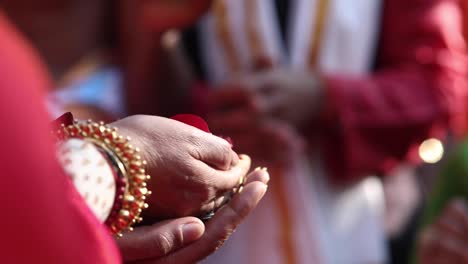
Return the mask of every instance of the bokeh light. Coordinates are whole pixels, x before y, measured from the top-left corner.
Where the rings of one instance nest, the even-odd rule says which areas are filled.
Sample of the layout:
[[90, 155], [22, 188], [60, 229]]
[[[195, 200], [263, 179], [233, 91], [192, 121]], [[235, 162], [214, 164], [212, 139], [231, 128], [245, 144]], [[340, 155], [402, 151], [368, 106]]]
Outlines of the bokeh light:
[[424, 141], [419, 147], [419, 155], [422, 160], [427, 163], [433, 164], [438, 162], [442, 159], [444, 152], [444, 148], [442, 143], [440, 140], [433, 138]]

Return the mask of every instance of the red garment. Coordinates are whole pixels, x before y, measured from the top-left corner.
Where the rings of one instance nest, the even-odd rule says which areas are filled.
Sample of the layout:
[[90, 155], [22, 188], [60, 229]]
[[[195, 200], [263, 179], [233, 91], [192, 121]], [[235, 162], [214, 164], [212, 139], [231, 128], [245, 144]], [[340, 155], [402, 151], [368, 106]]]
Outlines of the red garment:
[[0, 130], [0, 144], [2, 148], [0, 152], [1, 189], [0, 201], [2, 234], [0, 238], [0, 263], [61, 263], [120, 263], [120, 257], [112, 239], [102, 225], [97, 221], [62, 171], [55, 158], [53, 142], [49, 132], [49, 122], [44, 107], [42, 90], [48, 87], [50, 83], [42, 65], [38, 61], [31, 49], [12, 28], [0, 12], [0, 122], [3, 126]]
[[[408, 153], [428, 137], [441, 137], [441, 132], [446, 132], [449, 127], [463, 118], [465, 89], [464, 77], [465, 69], [465, 44], [462, 37], [460, 9], [456, 0], [389, 0], [384, 1], [380, 43], [377, 56], [377, 71], [367, 78], [349, 78], [345, 76], [326, 76], [330, 109], [333, 113], [332, 118], [328, 118], [326, 124], [328, 129], [322, 138], [326, 153], [326, 162], [335, 179], [349, 181], [373, 173], [382, 173], [393, 167], [397, 163], [408, 157]], [[409, 156], [410, 160], [415, 160], [415, 156]]]

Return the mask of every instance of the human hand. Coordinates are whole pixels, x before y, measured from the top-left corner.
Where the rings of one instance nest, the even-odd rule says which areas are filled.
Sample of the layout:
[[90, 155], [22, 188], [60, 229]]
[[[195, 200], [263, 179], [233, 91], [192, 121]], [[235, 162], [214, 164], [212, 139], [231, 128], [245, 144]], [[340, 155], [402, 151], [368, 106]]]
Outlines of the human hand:
[[187, 217], [171, 220], [164, 221], [151, 226], [144, 226], [135, 228], [134, 232], [128, 233], [121, 238], [116, 240], [125, 263], [146, 264], [183, 263], [194, 263], [205, 258], [219, 248], [223, 243], [232, 233], [241, 222], [255, 207], [266, 192], [269, 176], [267, 172], [260, 170], [256, 170], [248, 175], [243, 191], [234, 196], [233, 200], [224, 207], [220, 209], [212, 219], [207, 223], [206, 227], [199, 219], [192, 217]]
[[132, 144], [141, 149], [141, 157], [148, 162], [147, 171], [152, 177], [148, 184], [148, 189], [154, 191], [147, 201], [150, 206], [145, 212], [145, 220], [165, 219], [193, 215], [197, 216], [212, 211], [225, 201], [224, 195], [239, 185], [240, 179], [246, 175], [250, 167], [250, 158], [243, 155], [239, 156], [231, 149], [231, 145], [225, 140], [193, 127], [174, 120], [151, 116], [133, 116], [110, 124], [118, 128], [121, 134], [132, 137]]
[[297, 128], [303, 127], [310, 120], [319, 115], [322, 110], [324, 102], [324, 90], [319, 77], [315, 74], [308, 72], [299, 73], [275, 69], [276, 70], [261, 71], [251, 75], [237, 78], [242, 81], [231, 82], [227, 83], [223, 88], [214, 93], [211, 99], [212, 107], [214, 112], [223, 112], [227, 110], [239, 109], [252, 115], [256, 115], [260, 117], [268, 117], [284, 121]]
[[420, 263], [428, 264], [457, 263], [468, 263], [468, 206], [465, 200], [457, 199], [450, 203], [438, 220], [424, 232], [420, 239], [419, 252], [419, 257]]
[[282, 121], [269, 118], [263, 119], [258, 119], [241, 110], [224, 113], [214, 113], [209, 116], [210, 128], [217, 134], [227, 136], [235, 142], [234, 150], [239, 152], [248, 154], [255, 161], [254, 166], [264, 166], [268, 167], [272, 164], [279, 165], [286, 165], [293, 161], [304, 148], [305, 144], [303, 139], [292, 126]]

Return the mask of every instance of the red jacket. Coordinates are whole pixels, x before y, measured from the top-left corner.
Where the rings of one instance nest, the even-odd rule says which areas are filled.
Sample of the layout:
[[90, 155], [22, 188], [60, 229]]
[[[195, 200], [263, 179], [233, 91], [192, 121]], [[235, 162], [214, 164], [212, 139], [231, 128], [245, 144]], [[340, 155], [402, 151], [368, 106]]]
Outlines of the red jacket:
[[337, 180], [352, 180], [373, 173], [382, 173], [393, 167], [396, 163], [406, 159], [413, 161], [417, 160], [413, 150], [424, 140], [430, 137], [440, 137], [450, 128], [459, 128], [463, 121], [465, 90], [465, 47], [461, 26], [461, 14], [458, 1], [454, 0], [384, 0], [380, 45], [377, 52], [377, 66], [374, 73], [365, 78], [350, 78], [338, 75], [326, 77], [329, 105], [329, 116], [321, 125], [327, 128], [321, 139], [325, 146], [327, 166]]

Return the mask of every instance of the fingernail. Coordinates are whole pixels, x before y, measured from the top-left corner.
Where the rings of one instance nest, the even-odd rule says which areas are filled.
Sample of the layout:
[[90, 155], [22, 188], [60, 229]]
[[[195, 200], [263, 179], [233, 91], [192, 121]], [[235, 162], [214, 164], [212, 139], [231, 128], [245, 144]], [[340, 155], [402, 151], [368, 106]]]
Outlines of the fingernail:
[[262, 167], [261, 170], [265, 172], [268, 172], [268, 169], [266, 167]]
[[264, 189], [261, 194], [261, 197], [263, 197], [267, 191], [268, 189], [268, 185], [266, 184], [264, 184]]
[[257, 169], [256, 167], [254, 171], [259, 171], [263, 169], [261, 167], [257, 167]]
[[191, 222], [193, 223], [184, 224], [181, 228], [183, 236], [183, 240], [184, 244], [190, 243], [195, 241], [199, 239], [202, 235], [204, 230], [202, 224], [195, 222]]

